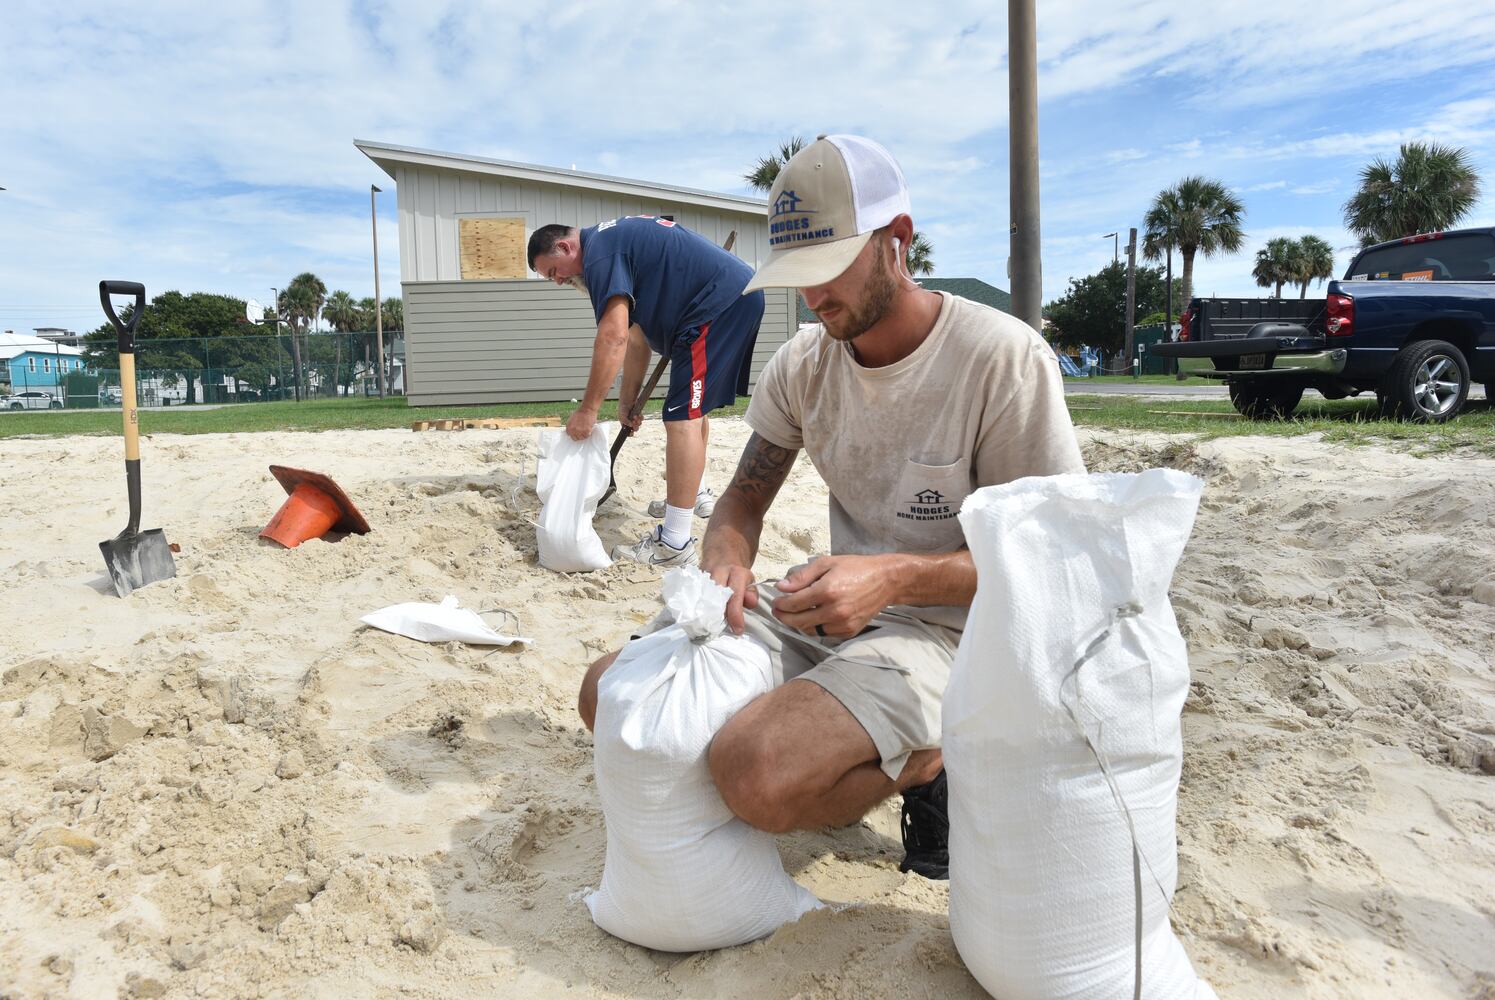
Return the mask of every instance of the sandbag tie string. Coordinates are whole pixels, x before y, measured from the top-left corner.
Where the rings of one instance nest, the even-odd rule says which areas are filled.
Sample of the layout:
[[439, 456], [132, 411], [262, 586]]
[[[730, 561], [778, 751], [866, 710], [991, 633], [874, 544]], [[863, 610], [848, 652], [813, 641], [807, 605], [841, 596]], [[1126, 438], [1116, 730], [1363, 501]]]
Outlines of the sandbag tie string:
[[[1081, 718], [1084, 708], [1079, 672], [1101, 649], [1122, 624], [1141, 615], [1144, 610], [1139, 601], [1133, 600], [1116, 606], [1060, 683], [1061, 701], [1101, 771], [1116, 802], [1126, 821], [1132, 848], [1135, 912], [1134, 965], [1134, 1000], [1142, 1000], [1143, 905], [1141, 869], [1144, 864], [1171, 914], [1171, 901], [1151, 865], [1141, 853], [1132, 816], [1102, 748], [1096, 744], [1103, 743], [1103, 723], [1098, 722], [1096, 741], [1092, 741], [1084, 726]], [[1063, 699], [1064, 685], [1072, 680], [1074, 688], [1074, 704]]]

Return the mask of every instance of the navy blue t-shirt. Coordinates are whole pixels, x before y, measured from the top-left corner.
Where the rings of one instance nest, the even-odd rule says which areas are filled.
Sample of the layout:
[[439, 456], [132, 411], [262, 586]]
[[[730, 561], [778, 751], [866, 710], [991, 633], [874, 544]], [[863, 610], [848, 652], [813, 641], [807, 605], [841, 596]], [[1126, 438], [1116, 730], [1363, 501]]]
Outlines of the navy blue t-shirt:
[[639, 325], [654, 352], [668, 355], [676, 336], [714, 320], [737, 301], [753, 273], [750, 265], [701, 236], [669, 220], [644, 216], [620, 218], [581, 230], [583, 276], [599, 323], [609, 299], [620, 294], [630, 299], [630, 323]]

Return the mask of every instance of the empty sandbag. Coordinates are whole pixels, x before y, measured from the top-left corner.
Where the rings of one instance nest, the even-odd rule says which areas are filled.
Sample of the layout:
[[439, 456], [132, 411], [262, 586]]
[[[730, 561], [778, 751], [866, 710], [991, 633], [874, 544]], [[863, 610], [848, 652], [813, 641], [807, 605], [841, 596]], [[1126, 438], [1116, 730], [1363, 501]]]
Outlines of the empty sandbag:
[[537, 534], [539, 563], [545, 567], [560, 572], [590, 571], [608, 566], [612, 563], [592, 524], [599, 500], [606, 489], [610, 478], [609, 440], [618, 425], [610, 422], [596, 424], [590, 436], [582, 441], [572, 440], [564, 429], [540, 433], [540, 455], [537, 472], [537, 492], [542, 503]]

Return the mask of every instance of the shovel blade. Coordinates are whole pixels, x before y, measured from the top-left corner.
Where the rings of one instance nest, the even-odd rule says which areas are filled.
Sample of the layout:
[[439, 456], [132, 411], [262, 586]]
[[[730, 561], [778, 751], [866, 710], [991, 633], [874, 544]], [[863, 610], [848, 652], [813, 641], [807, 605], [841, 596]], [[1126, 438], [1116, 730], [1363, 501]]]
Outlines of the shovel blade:
[[132, 533], [127, 531], [112, 539], [99, 543], [109, 575], [118, 597], [127, 597], [133, 590], [158, 581], [175, 578], [176, 570], [170, 547], [161, 528]]

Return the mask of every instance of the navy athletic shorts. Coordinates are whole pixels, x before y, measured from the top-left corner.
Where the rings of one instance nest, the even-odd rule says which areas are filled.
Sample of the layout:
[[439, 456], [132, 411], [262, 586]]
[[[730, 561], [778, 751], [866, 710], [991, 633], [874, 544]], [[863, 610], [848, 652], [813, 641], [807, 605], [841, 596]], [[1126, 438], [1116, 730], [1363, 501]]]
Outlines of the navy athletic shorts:
[[737, 396], [747, 394], [754, 346], [764, 310], [764, 294], [759, 291], [742, 297], [713, 321], [677, 337], [671, 349], [670, 384], [663, 411], [664, 421], [696, 419], [717, 408], [733, 404]]

